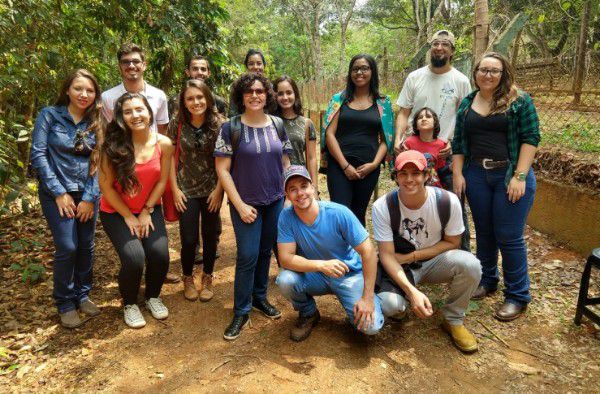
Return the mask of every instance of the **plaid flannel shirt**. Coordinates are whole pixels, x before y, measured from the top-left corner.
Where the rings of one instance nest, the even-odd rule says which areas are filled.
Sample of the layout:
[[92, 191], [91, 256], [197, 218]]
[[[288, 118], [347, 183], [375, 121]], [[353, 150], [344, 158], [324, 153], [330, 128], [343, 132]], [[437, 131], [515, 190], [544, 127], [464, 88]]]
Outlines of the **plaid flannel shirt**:
[[[505, 179], [505, 183], [507, 186], [514, 173], [518, 162], [521, 145], [525, 143], [537, 147], [541, 139], [539, 125], [539, 119], [532, 99], [526, 92], [520, 91], [518, 97], [510, 106], [507, 112], [509, 123], [507, 137], [508, 149], [510, 164], [508, 167]], [[467, 114], [470, 109], [477, 91], [474, 91], [462, 100], [458, 110], [454, 137], [452, 141], [452, 148], [453, 154], [461, 154], [465, 156], [465, 160], [464, 169], [468, 166], [471, 159], [469, 149], [469, 136], [464, 127], [464, 122]]]

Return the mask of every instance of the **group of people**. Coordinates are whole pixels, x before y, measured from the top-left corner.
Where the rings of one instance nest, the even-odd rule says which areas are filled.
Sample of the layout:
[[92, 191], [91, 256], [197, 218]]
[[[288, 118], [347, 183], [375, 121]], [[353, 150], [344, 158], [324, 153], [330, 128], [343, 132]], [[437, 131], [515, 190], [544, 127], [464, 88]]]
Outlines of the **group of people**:
[[[175, 103], [176, 115], [170, 120], [166, 94], [143, 80], [146, 63], [144, 51], [136, 44], [124, 44], [116, 54], [123, 83], [102, 93], [94, 75], [79, 68], [65, 80], [56, 104], [42, 109], [34, 126], [31, 159], [39, 180], [39, 198], [56, 246], [53, 293], [62, 325], [71, 328], [82, 325], [81, 313], [93, 317], [101, 311], [90, 299], [96, 216], [98, 216], [120, 259], [119, 288], [123, 302], [125, 324], [136, 329], [147, 324], [138, 304], [139, 289], [145, 271], [145, 306], [155, 319], [166, 319], [169, 312], [159, 295], [165, 280], [179, 281], [177, 276], [169, 273], [169, 256], [165, 220], [179, 222], [184, 298], [208, 302], [214, 295], [213, 274], [221, 228], [220, 208], [226, 193], [237, 246], [235, 271], [233, 319], [222, 335], [227, 340], [237, 339], [248, 322], [252, 308], [275, 320], [282, 314], [267, 298], [269, 268], [274, 251], [280, 269], [275, 283], [300, 314], [289, 336], [298, 342], [307, 338], [321, 317], [313, 296], [335, 293], [345, 310], [349, 321], [358, 331], [372, 336], [382, 328], [385, 318], [402, 319], [410, 306], [421, 319], [434, 314], [428, 297], [418, 289], [420, 283], [450, 283], [450, 293], [442, 311], [442, 327], [461, 351], [477, 351], [477, 340], [462, 323], [470, 299], [480, 299], [495, 292], [498, 286], [498, 250], [502, 255], [506, 300], [495, 310], [495, 317], [506, 322], [521, 316], [530, 300], [524, 225], [535, 194], [535, 180], [531, 166], [540, 137], [536, 112], [530, 97], [516, 88], [511, 64], [500, 54], [488, 52], [476, 64], [472, 77], [476, 88], [473, 92], [468, 78], [450, 65], [456, 44], [453, 34], [445, 29], [431, 36], [430, 64], [409, 74], [397, 102], [400, 109], [395, 121], [390, 98], [380, 93], [376, 60], [368, 54], [355, 55], [350, 61], [345, 89], [332, 97], [320, 130], [322, 170], [326, 171], [330, 202], [319, 198], [315, 125], [304, 114], [296, 81], [284, 75], [271, 82], [264, 74], [266, 62], [262, 51], [250, 49], [244, 61], [247, 71], [232, 84], [229, 104], [209, 89], [210, 63], [202, 56], [191, 57], [185, 71], [186, 81]], [[398, 187], [374, 202], [371, 217], [375, 249], [366, 230], [366, 211], [384, 164], [389, 161]], [[477, 236], [477, 255], [470, 254], [465, 198], [470, 205]], [[194, 264], [200, 260], [203, 265], [199, 288], [194, 279]]]

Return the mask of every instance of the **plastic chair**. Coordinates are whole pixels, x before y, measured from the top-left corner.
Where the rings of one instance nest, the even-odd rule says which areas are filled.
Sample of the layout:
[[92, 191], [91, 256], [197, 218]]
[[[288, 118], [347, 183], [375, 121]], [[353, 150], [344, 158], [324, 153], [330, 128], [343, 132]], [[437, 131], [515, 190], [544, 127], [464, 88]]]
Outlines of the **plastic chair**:
[[595, 248], [588, 258], [582, 275], [576, 312], [574, 321], [576, 325], [580, 325], [583, 314], [596, 324], [600, 325], [600, 316], [587, 307], [590, 305], [596, 305], [600, 304], [600, 297], [594, 298], [588, 298], [588, 292], [592, 268], [600, 269], [600, 248]]

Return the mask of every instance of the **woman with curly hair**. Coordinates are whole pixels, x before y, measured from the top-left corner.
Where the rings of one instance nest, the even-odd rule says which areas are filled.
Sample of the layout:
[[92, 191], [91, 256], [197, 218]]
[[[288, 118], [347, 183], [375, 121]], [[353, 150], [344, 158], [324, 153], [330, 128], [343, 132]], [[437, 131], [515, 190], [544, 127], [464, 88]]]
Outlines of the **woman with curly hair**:
[[160, 134], [151, 132], [150, 126], [153, 121], [153, 113], [147, 100], [143, 95], [136, 93], [125, 93], [116, 101], [113, 121], [107, 126], [105, 142], [102, 147], [99, 180], [102, 196], [100, 206], [100, 217], [104, 228], [119, 256], [121, 264], [118, 280], [119, 288], [123, 300], [125, 323], [132, 328], [142, 328], [146, 323], [137, 303], [137, 298], [143, 271], [146, 264], [145, 302], [153, 317], [160, 320], [168, 317], [168, 310], [159, 297], [168, 268], [169, 256], [166, 229], [160, 203], [169, 175], [172, 155], [174, 148], [169, 138]]
[[269, 318], [278, 319], [282, 313], [267, 301], [267, 289], [271, 252], [276, 238], [277, 222], [284, 201], [283, 178], [283, 170], [289, 166], [289, 155], [292, 150], [280, 118], [266, 114], [265, 109], [275, 104], [275, 96], [271, 84], [267, 78], [262, 75], [254, 73], [245, 73], [233, 84], [231, 96], [232, 100], [241, 111], [241, 115], [235, 116], [222, 125], [215, 147], [216, 166], [219, 179], [228, 197], [230, 204], [230, 212], [237, 243], [237, 255], [234, 288], [234, 318], [223, 334], [226, 340], [236, 339], [249, 320], [249, 313], [252, 308], [257, 309]]
[[55, 246], [53, 273], [54, 288], [53, 293], [62, 326], [73, 329], [83, 324], [76, 309], [88, 316], [97, 316], [101, 312], [88, 296], [92, 287], [92, 267], [94, 251], [94, 238], [100, 193], [98, 186], [97, 168], [98, 164], [98, 148], [102, 139], [102, 122], [100, 114], [100, 88], [94, 75], [83, 69], [77, 69], [65, 79], [55, 105], [43, 108], [38, 115], [33, 132], [31, 154], [31, 164], [36, 171], [39, 183], [38, 191], [43, 213], [51, 230]]
[[393, 113], [390, 98], [379, 93], [379, 80], [376, 60], [368, 54], [354, 55], [349, 64], [345, 90], [334, 95], [330, 102], [324, 118], [321, 139], [322, 148], [327, 152], [327, 183], [331, 201], [339, 203], [349, 208], [364, 226], [367, 206], [379, 178], [380, 166], [387, 153], [391, 154], [393, 150]]
[[[212, 283], [218, 236], [219, 215], [223, 196], [223, 190], [218, 181], [213, 154], [220, 125], [219, 116], [216, 109], [214, 97], [207, 85], [201, 80], [192, 79], [187, 81], [179, 96], [179, 112], [177, 118], [172, 120], [168, 128], [167, 135], [175, 143], [176, 149], [175, 159], [179, 162], [172, 167], [170, 179], [176, 208], [180, 213], [179, 225], [181, 244], [181, 261], [183, 273], [184, 297], [189, 300], [209, 301], [214, 295]], [[200, 218], [203, 247], [203, 269], [200, 294], [194, 282], [193, 271], [195, 253], [199, 239], [199, 222]]]
[[472, 72], [477, 90], [463, 99], [458, 110], [456, 128], [452, 144], [453, 156], [453, 182], [456, 195], [465, 191], [471, 209], [477, 236], [477, 256], [482, 265], [482, 280], [471, 298], [480, 299], [496, 291], [499, 279], [497, 264], [499, 249], [502, 256], [502, 263], [504, 274], [504, 302], [495, 312], [494, 316], [500, 321], [510, 321], [519, 317], [526, 309], [531, 300], [526, 247], [523, 235], [527, 216], [533, 203], [536, 189], [536, 180], [531, 166], [540, 140], [539, 121], [531, 96], [516, 88], [513, 68], [504, 56], [493, 52], [484, 55]]

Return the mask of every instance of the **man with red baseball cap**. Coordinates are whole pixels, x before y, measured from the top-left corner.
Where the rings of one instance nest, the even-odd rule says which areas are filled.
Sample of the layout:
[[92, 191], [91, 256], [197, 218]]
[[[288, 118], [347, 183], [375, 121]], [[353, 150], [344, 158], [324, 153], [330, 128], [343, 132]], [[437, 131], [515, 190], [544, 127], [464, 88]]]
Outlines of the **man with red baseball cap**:
[[374, 238], [378, 243], [380, 263], [378, 273], [376, 291], [381, 301], [384, 315], [392, 317], [405, 314], [408, 303], [419, 318], [427, 318], [433, 315], [433, 307], [427, 296], [417, 289], [418, 283], [450, 283], [450, 293], [442, 312], [444, 319], [441, 327], [449, 333], [455, 345], [463, 352], [475, 352], [478, 348], [477, 340], [462, 324], [471, 295], [478, 285], [481, 277], [480, 261], [471, 253], [459, 249], [464, 228], [460, 203], [457, 195], [439, 188], [424, 185], [428, 178], [427, 161], [423, 154], [412, 149], [399, 154], [395, 162], [396, 180], [399, 188], [378, 199], [372, 206], [372, 219]]

